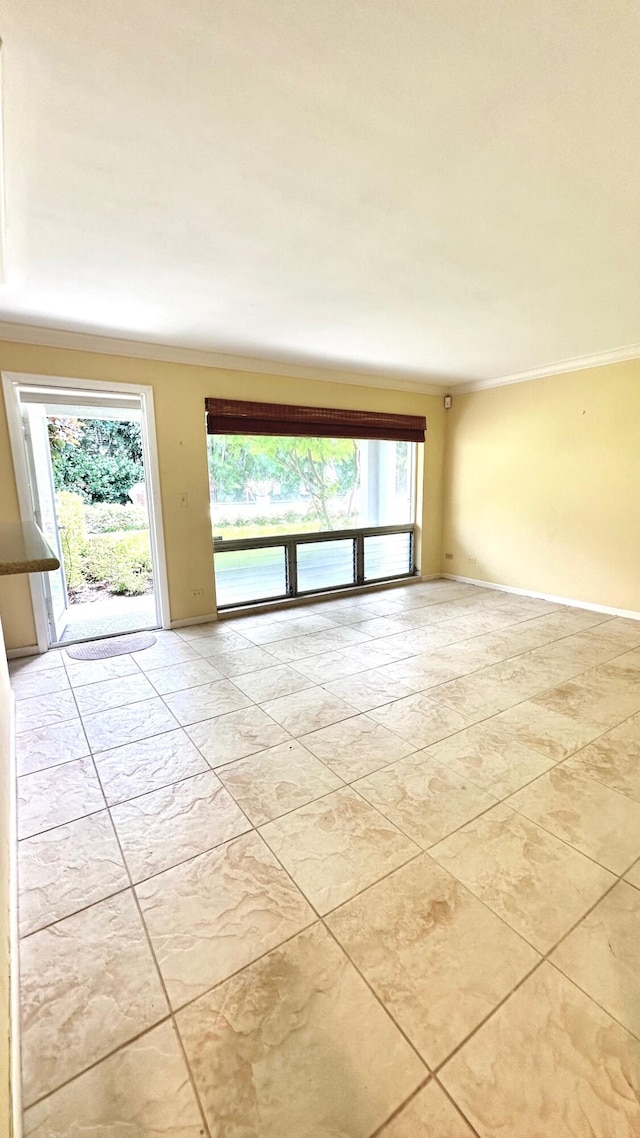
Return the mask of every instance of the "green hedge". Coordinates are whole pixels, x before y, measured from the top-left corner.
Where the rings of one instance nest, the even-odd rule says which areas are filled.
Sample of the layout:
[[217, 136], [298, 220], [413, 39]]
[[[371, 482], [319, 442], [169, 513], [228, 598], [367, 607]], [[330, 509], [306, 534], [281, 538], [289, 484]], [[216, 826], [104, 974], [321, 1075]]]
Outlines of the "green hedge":
[[144, 530], [148, 528], [148, 517], [146, 508], [132, 505], [122, 505], [111, 503], [99, 503], [91, 505], [84, 504], [84, 513], [88, 532], [93, 534], [98, 533], [132, 531]]
[[134, 595], [144, 593], [151, 580], [152, 570], [149, 537], [148, 531], [135, 531], [124, 533], [113, 533], [93, 534], [87, 546], [84, 558], [85, 573], [87, 578], [93, 582], [106, 584], [111, 592], [118, 594]]
[[[134, 595], [144, 593], [152, 581], [152, 567], [148, 529], [113, 532], [87, 533], [86, 510], [82, 497], [67, 491], [60, 491], [56, 496], [64, 565], [68, 587], [75, 588], [91, 583], [103, 585], [113, 594]], [[109, 506], [109, 510], [118, 509], [126, 510], [133, 508]]]
[[64, 567], [67, 585], [72, 588], [81, 587], [85, 582], [84, 557], [87, 543], [87, 539], [83, 500], [81, 496], [67, 491], [60, 491], [56, 494], [57, 514]]

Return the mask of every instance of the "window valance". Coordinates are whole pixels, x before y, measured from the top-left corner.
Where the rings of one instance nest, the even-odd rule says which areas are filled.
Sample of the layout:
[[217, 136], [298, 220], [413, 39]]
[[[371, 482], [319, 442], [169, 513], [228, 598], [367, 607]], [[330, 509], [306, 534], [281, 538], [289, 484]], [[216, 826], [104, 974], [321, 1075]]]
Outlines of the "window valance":
[[226, 434], [279, 435], [309, 437], [341, 437], [416, 442], [423, 442], [426, 429], [426, 417], [367, 411], [361, 411], [207, 398], [205, 402], [207, 421], [207, 433], [212, 434]]

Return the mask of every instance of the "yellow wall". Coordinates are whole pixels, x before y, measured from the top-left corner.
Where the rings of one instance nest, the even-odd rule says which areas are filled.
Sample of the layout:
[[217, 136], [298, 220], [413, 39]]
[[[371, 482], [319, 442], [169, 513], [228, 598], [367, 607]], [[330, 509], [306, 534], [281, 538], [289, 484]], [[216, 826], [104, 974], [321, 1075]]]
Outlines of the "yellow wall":
[[[154, 388], [154, 395], [171, 617], [174, 621], [215, 612], [215, 602], [204, 418], [204, 397], [217, 396], [333, 407], [425, 414], [428, 420], [421, 518], [421, 573], [434, 574], [440, 571], [442, 518], [441, 514], [444, 419], [441, 397], [393, 391], [369, 387], [256, 374], [4, 342], [0, 344], [0, 371], [146, 384]], [[27, 578], [0, 579], [0, 609], [8, 649], [35, 644], [36, 638]], [[0, 400], [0, 520], [17, 520], [19, 516], [3, 400]], [[190, 590], [204, 588], [204, 600], [193, 601]], [[188, 509], [178, 507], [178, 495], [187, 492]]]
[[[454, 396], [447, 423], [443, 541], [443, 571], [458, 575], [613, 607], [640, 612], [640, 360]], [[444, 559], [446, 552], [454, 553], [453, 560]]]

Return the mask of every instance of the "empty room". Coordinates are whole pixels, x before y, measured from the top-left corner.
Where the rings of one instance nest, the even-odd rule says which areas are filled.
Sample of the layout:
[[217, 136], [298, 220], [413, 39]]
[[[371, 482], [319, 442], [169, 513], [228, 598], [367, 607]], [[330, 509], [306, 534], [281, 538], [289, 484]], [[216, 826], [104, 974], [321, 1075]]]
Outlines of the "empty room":
[[5, 0], [0, 17], [0, 1135], [5, 1138], [640, 1138], [640, 8], [630, 2], [349, 0], [111, 0]]

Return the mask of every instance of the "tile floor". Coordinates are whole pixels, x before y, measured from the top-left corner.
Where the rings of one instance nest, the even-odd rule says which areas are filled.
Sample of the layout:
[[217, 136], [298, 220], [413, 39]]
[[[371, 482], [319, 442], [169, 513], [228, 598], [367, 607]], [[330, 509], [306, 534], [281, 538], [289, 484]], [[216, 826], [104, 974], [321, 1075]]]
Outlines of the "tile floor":
[[159, 634], [155, 647], [96, 663], [71, 661], [62, 650], [11, 665], [17, 712], [23, 1084], [26, 1135], [158, 1138], [472, 1138], [639, 1138], [640, 1123], [640, 624], [446, 581], [435, 581]]

